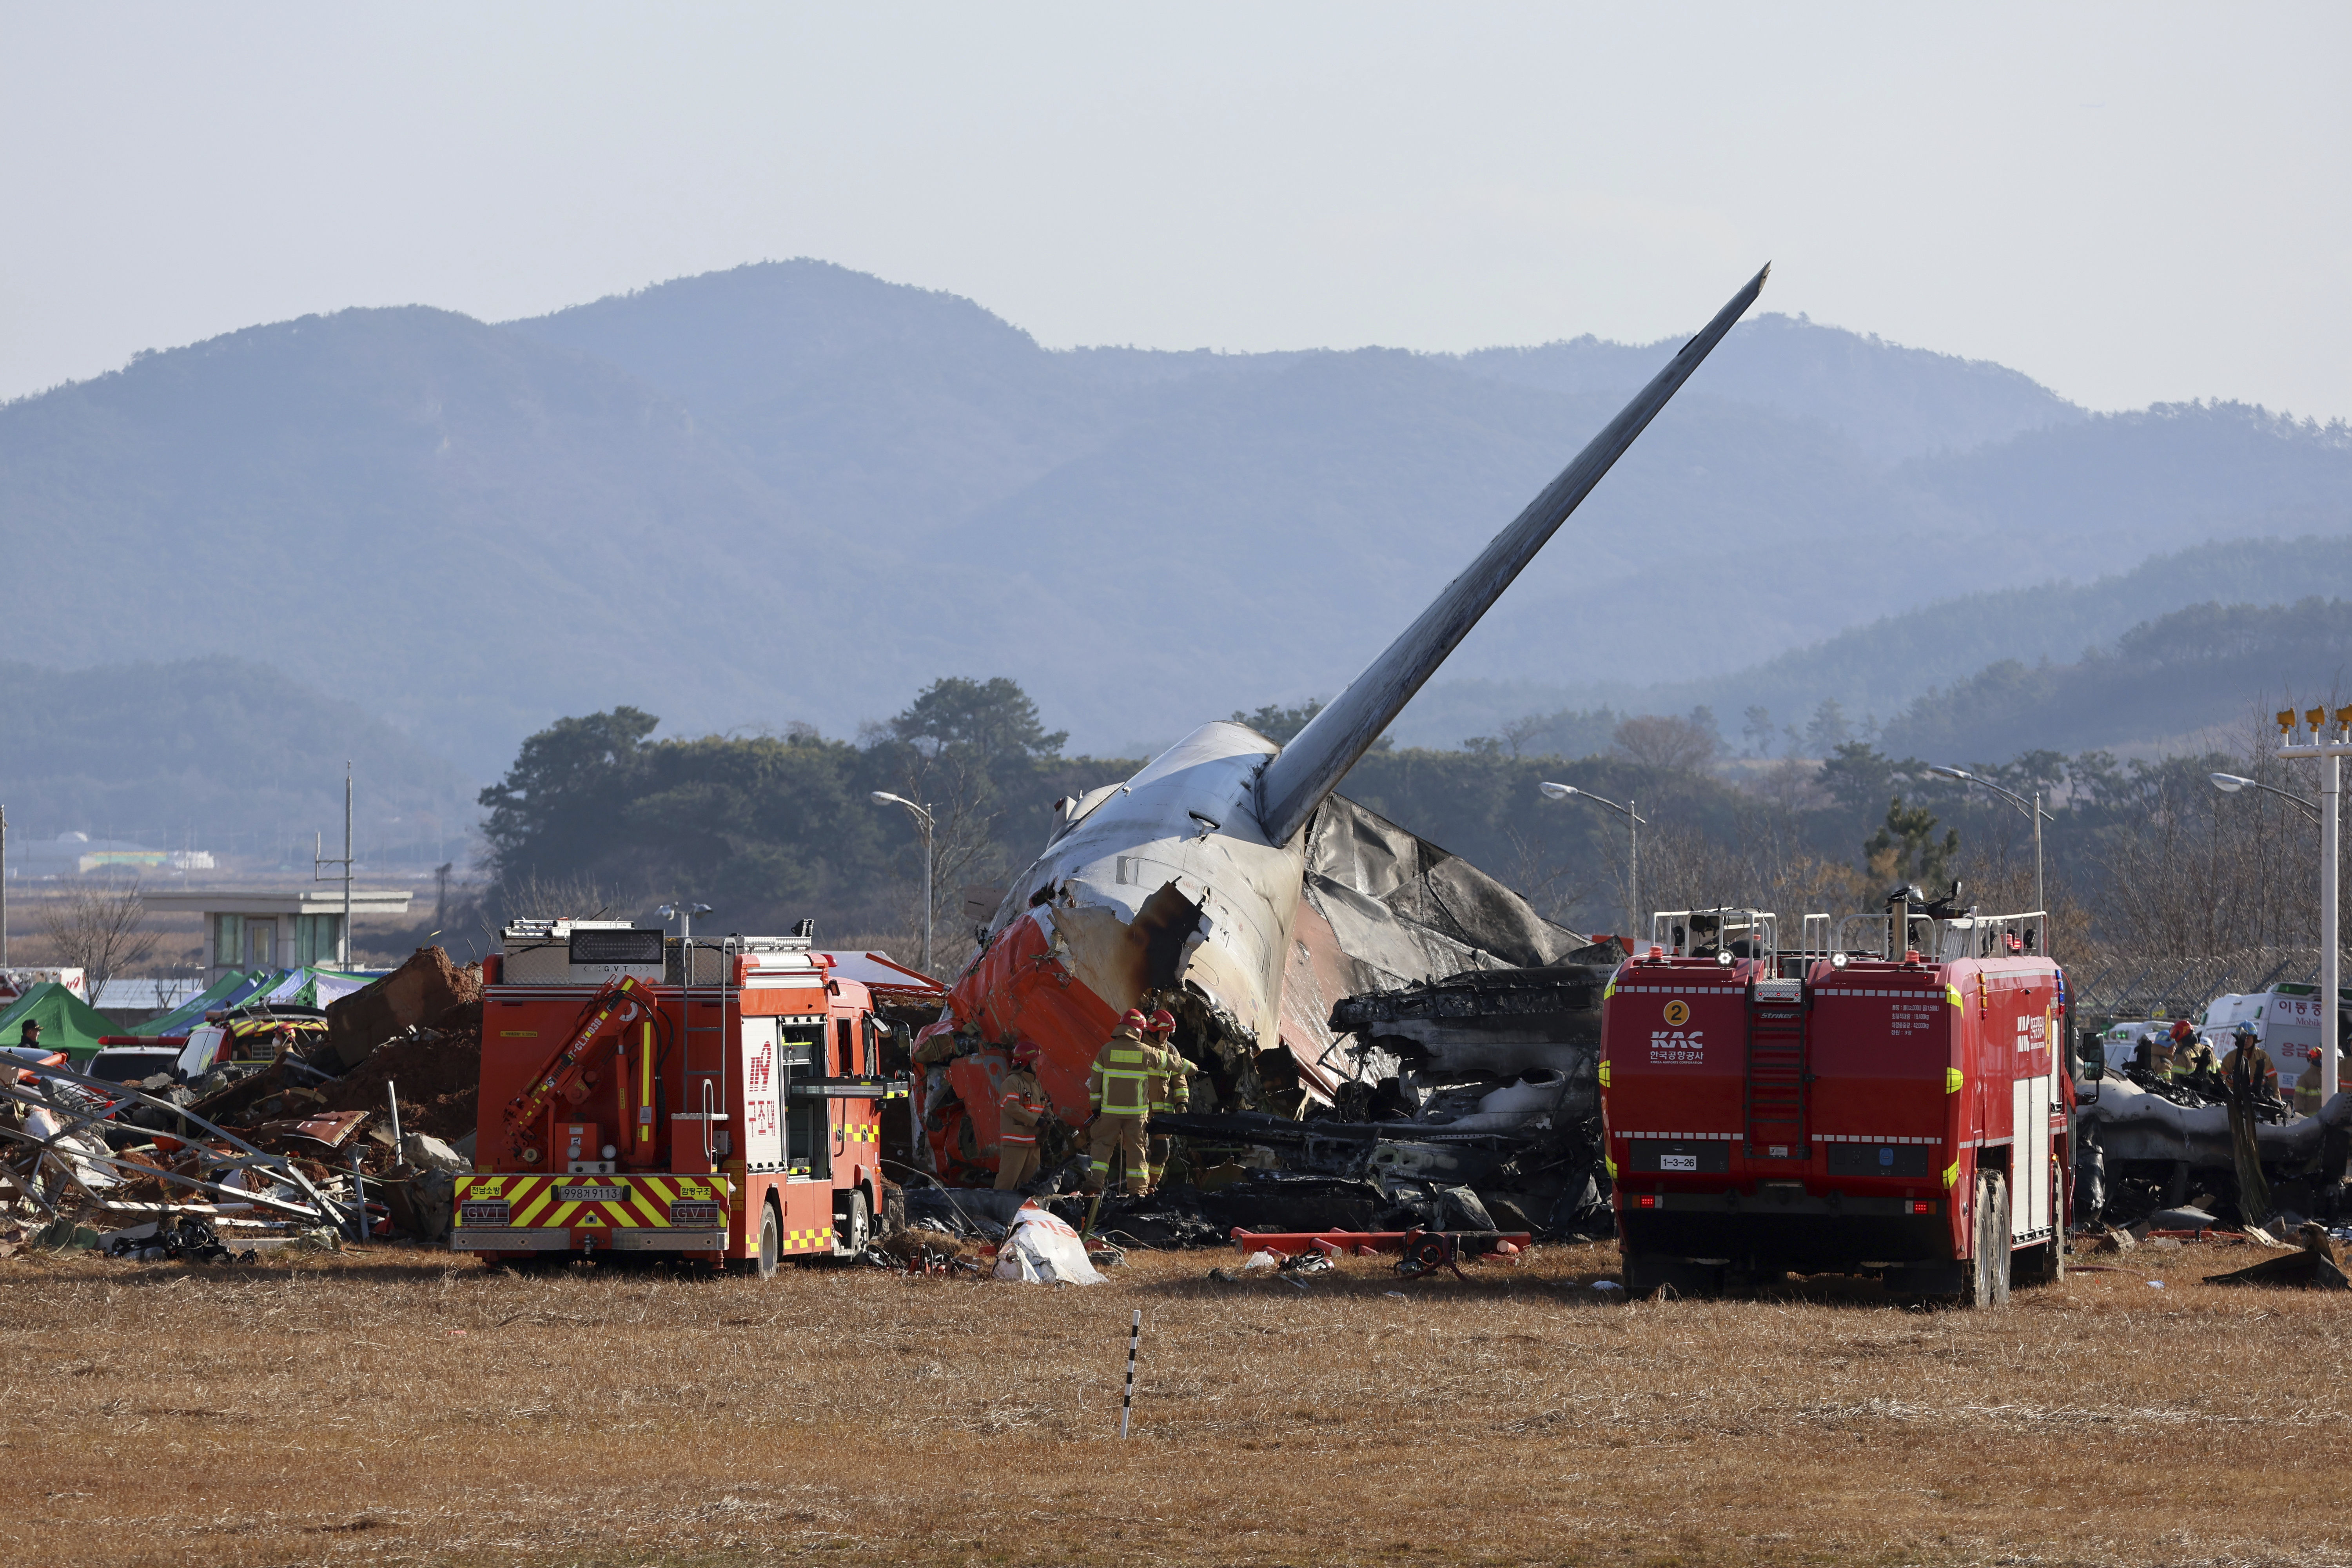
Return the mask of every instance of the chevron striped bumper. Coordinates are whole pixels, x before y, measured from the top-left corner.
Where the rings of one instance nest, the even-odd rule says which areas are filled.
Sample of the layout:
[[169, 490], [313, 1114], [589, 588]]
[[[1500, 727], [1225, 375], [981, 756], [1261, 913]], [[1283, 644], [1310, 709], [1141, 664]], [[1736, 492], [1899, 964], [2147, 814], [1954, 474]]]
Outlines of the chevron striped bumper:
[[588, 1247], [618, 1251], [718, 1251], [728, 1246], [730, 1184], [725, 1175], [628, 1174], [602, 1175], [473, 1175], [456, 1178], [457, 1226], [450, 1236], [453, 1251], [559, 1251]]

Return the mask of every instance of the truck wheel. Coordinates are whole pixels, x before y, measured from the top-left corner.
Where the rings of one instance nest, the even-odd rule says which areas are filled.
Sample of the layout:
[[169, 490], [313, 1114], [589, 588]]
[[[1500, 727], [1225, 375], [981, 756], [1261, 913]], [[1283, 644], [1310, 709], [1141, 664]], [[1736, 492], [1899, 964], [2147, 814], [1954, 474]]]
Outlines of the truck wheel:
[[1967, 1269], [1962, 1302], [1970, 1308], [1994, 1308], [2005, 1305], [2009, 1298], [2011, 1266], [2009, 1196], [2005, 1180], [1999, 1172], [1979, 1173], [1977, 1183], [1974, 1235], [1974, 1255]]
[[1670, 1288], [1677, 1298], [1719, 1297], [1725, 1289], [1725, 1270], [1719, 1267], [1694, 1264], [1674, 1257], [1639, 1254], [1625, 1257], [1622, 1272], [1628, 1296], [1646, 1300]]
[[760, 1235], [756, 1265], [758, 1276], [763, 1279], [772, 1278], [778, 1270], [782, 1255], [782, 1229], [777, 1211], [772, 1204], [762, 1204], [763, 1215]]
[[870, 1238], [871, 1230], [869, 1205], [864, 1190], [860, 1188], [851, 1190], [845, 1215], [836, 1224], [836, 1257], [855, 1257], [863, 1253]]

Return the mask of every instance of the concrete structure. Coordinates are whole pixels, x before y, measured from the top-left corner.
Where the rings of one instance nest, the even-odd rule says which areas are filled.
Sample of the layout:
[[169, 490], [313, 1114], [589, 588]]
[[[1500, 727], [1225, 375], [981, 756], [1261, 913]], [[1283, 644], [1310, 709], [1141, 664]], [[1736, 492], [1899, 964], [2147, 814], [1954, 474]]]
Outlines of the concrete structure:
[[[156, 913], [200, 913], [203, 917], [205, 973], [207, 984], [227, 969], [288, 969], [306, 965], [334, 965], [342, 929], [343, 890], [323, 887], [283, 889], [202, 889], [143, 894], [146, 908]], [[352, 889], [350, 896], [352, 917], [405, 915], [413, 895], [408, 889]]]

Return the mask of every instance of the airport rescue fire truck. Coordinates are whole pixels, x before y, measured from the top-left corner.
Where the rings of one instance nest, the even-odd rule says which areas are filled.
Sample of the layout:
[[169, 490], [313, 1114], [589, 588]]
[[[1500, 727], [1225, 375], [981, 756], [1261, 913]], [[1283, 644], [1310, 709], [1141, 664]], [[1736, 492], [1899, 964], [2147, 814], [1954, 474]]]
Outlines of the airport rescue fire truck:
[[1773, 914], [1737, 910], [1660, 913], [1647, 952], [1622, 963], [1604, 995], [1600, 1086], [1628, 1290], [1704, 1292], [1801, 1272], [1877, 1275], [1897, 1294], [1999, 1305], [2012, 1279], [2060, 1279], [2070, 1209], [2072, 1078], [2064, 1069], [2064, 975], [2047, 954], [2043, 916], [1930, 918], [1898, 900], [1886, 916], [1808, 917], [1801, 950], [1782, 953]]
[[881, 1073], [882, 1023], [867, 984], [845, 977], [807, 936], [688, 941], [617, 921], [520, 921], [502, 931], [502, 952], [486, 960], [476, 1174], [457, 1178], [452, 1248], [519, 1262], [620, 1254], [773, 1272], [782, 1258], [854, 1257], [866, 1247], [884, 1183], [880, 1169], [880, 1107], [907, 1088]]

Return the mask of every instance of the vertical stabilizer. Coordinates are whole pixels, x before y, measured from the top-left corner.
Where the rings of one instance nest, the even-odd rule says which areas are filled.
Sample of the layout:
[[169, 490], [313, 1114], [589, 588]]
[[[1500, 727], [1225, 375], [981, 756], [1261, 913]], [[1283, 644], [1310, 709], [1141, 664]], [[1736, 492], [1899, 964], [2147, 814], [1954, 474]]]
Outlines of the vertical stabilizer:
[[1267, 764], [1259, 781], [1259, 817], [1271, 844], [1283, 845], [1298, 832], [1307, 818], [1759, 296], [1770, 268], [1767, 266], [1738, 293], [1513, 521], [1503, 530], [1394, 642]]

